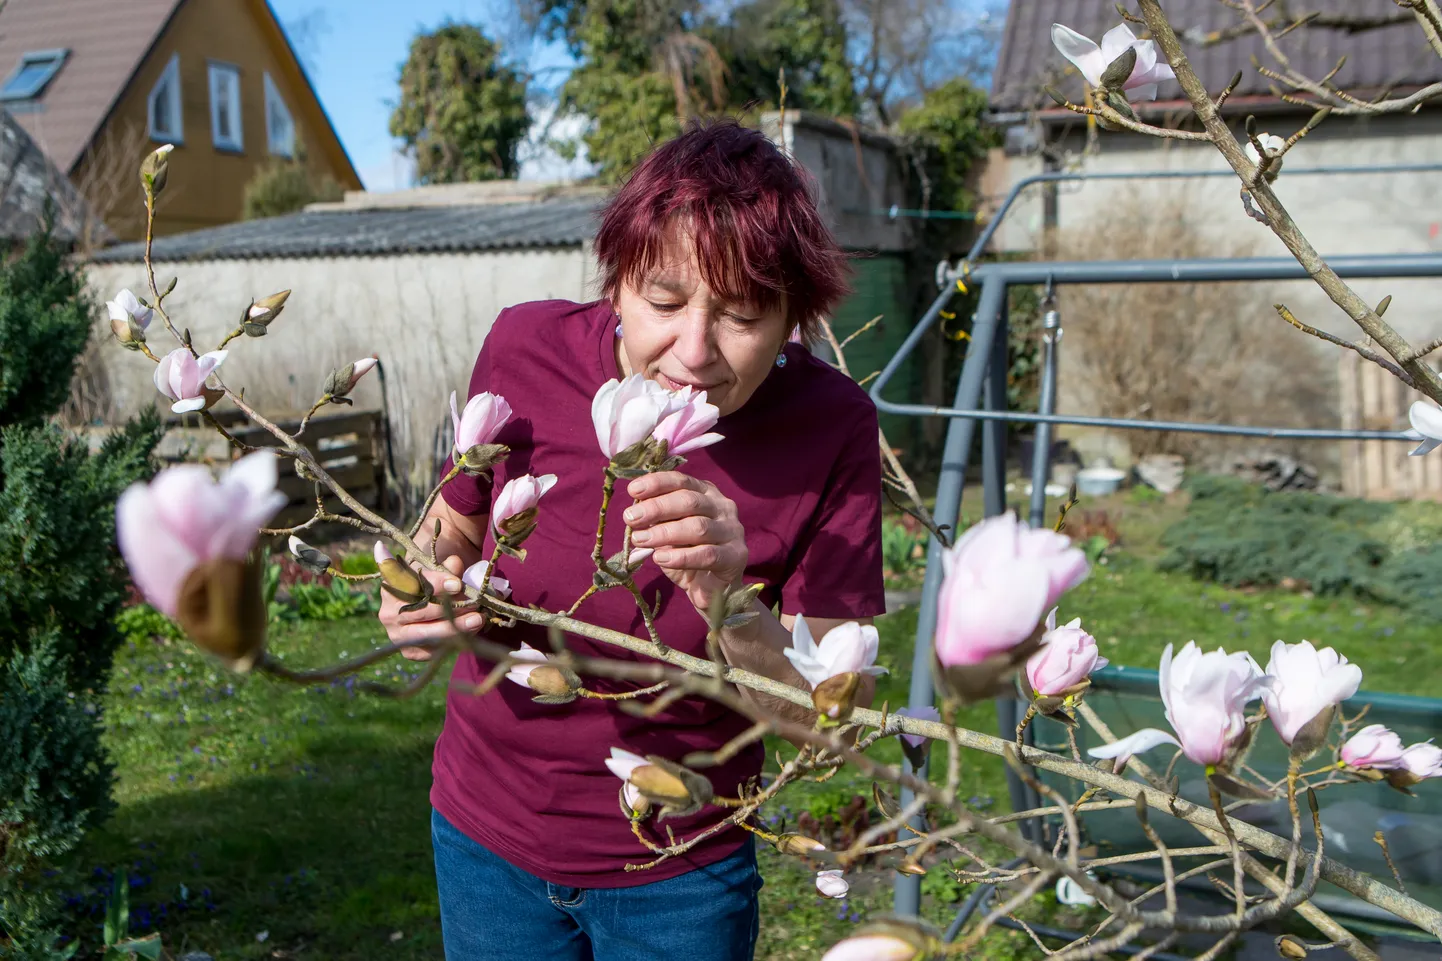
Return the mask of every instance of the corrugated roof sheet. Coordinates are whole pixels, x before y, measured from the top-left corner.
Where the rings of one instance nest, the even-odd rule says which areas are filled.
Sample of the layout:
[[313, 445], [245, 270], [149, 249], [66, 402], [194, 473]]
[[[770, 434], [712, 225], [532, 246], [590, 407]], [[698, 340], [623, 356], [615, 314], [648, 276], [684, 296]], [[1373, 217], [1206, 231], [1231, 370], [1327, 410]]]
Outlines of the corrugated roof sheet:
[[71, 51], [64, 65], [26, 112], [16, 111], [16, 118], [60, 169], [69, 173], [159, 33], [182, 0], [7, 0], [0, 12], [0, 78], [7, 77], [25, 52], [61, 48]]
[[[1012, 110], [1054, 106], [1041, 88], [1049, 83], [1077, 103], [1082, 97], [1082, 81], [1050, 43], [1051, 23], [1058, 22], [1096, 40], [1121, 21], [1111, 0], [1012, 0], [992, 81], [992, 107]], [[1316, 80], [1326, 75], [1344, 53], [1349, 59], [1334, 81], [1345, 90], [1373, 91], [1390, 86], [1406, 90], [1442, 80], [1442, 61], [1431, 50], [1415, 20], [1408, 16], [1407, 21], [1351, 34], [1340, 29], [1303, 26], [1277, 41], [1296, 69]], [[1219, 93], [1239, 69], [1244, 77], [1231, 102], [1241, 107], [1250, 98], [1271, 98], [1270, 83], [1252, 64], [1253, 55], [1264, 65], [1276, 67], [1259, 37], [1254, 33], [1203, 48], [1191, 34], [1218, 30], [1240, 23], [1237, 12], [1214, 0], [1170, 0], [1165, 7], [1169, 18], [1183, 40], [1188, 58], [1209, 90]], [[1400, 13], [1393, 0], [1309, 0], [1304, 11], [1386, 19]], [[1158, 101], [1179, 100], [1182, 95], [1175, 81], [1161, 84]], [[1132, 24], [1135, 33], [1145, 28]]]
[[[599, 205], [594, 197], [527, 204], [506, 204], [300, 213], [244, 222], [157, 238], [153, 245], [154, 260], [177, 261], [287, 257], [343, 257], [580, 245], [594, 235]], [[109, 247], [92, 255], [96, 262], [142, 261], [144, 244], [136, 242]]]

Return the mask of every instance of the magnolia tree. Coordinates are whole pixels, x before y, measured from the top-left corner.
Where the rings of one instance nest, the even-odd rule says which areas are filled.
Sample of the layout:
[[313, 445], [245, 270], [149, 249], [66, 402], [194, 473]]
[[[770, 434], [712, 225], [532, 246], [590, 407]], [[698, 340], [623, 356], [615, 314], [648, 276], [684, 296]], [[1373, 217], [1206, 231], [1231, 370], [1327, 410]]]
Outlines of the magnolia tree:
[[[374, 536], [380, 586], [412, 610], [440, 602], [449, 618], [478, 611], [493, 626], [523, 622], [549, 628], [550, 650], [510, 647], [467, 631], [424, 643], [435, 655], [407, 687], [361, 682], [378, 695], [407, 696], [431, 681], [449, 656], [468, 651], [494, 665], [474, 697], [507, 683], [526, 687], [541, 705], [604, 697], [618, 710], [653, 713], [684, 697], [707, 697], [754, 721], [747, 731], [716, 752], [677, 758], [638, 755], [619, 743], [598, 759], [617, 776], [618, 818], [628, 818], [637, 840], [637, 869], [675, 858], [719, 831], [749, 831], [786, 854], [821, 864], [815, 888], [825, 898], [846, 895], [848, 870], [872, 856], [906, 874], [946, 871], [965, 881], [1005, 884], [1007, 893], [963, 938], [949, 943], [915, 918], [876, 919], [824, 953], [826, 961], [943, 957], [970, 952], [993, 926], [1045, 887], [1065, 880], [1104, 908], [1105, 920], [1054, 954], [1071, 960], [1098, 956], [1145, 936], [1141, 957], [1163, 950], [1185, 935], [1211, 937], [1210, 959], [1254, 926], [1297, 911], [1328, 940], [1319, 945], [1285, 935], [1278, 949], [1294, 959], [1324, 944], [1372, 959], [1369, 948], [1309, 900], [1322, 880], [1442, 938], [1442, 914], [1406, 895], [1400, 878], [1374, 879], [1327, 855], [1318, 796], [1378, 781], [1404, 792], [1442, 774], [1442, 750], [1428, 743], [1404, 746], [1397, 734], [1342, 709], [1362, 681], [1362, 670], [1333, 649], [1278, 640], [1264, 669], [1247, 654], [1168, 645], [1160, 663], [1160, 691], [1171, 729], [1113, 733], [1085, 702], [1091, 672], [1107, 663], [1078, 619], [1058, 624], [1067, 594], [1089, 574], [1085, 556], [1060, 531], [1029, 528], [1009, 514], [985, 520], [948, 545], [881, 437], [888, 486], [911, 497], [916, 512], [946, 546], [933, 660], [939, 705], [914, 712], [867, 709], [854, 703], [864, 675], [878, 673], [876, 628], [848, 622], [817, 638], [798, 616], [788, 656], [807, 686], [795, 687], [725, 664], [717, 637], [750, 618], [759, 584], [733, 590], [708, 606], [707, 658], [668, 647], [634, 578], [651, 553], [634, 547], [627, 527], [621, 551], [606, 557], [603, 546], [616, 481], [685, 466], [685, 454], [726, 440], [714, 430], [719, 415], [704, 393], [671, 393], [638, 375], [601, 386], [591, 410], [602, 456], [596, 538], [589, 544], [593, 581], [565, 610], [512, 605], [509, 582], [495, 575], [502, 554], [513, 577], [525, 577], [526, 541], [544, 517], [555, 474], [516, 476], [497, 495], [490, 518], [496, 549], [462, 574], [464, 601], [435, 596], [423, 571], [443, 572], [433, 547], [416, 538], [441, 488], [461, 474], [486, 475], [510, 453], [496, 438], [513, 414], [506, 398], [483, 392], [452, 412], [455, 466], [431, 493], [418, 519], [403, 529], [365, 507], [333, 480], [303, 443], [309, 418], [327, 404], [342, 404], [376, 361], [367, 357], [329, 373], [309, 414], [291, 434], [256, 411], [220, 374], [231, 340], [265, 335], [284, 307], [285, 293], [251, 302], [218, 349], [202, 354], [164, 309], [175, 282], [157, 286], [147, 241], [147, 295], [121, 292], [109, 306], [116, 339], [155, 362], [155, 384], [176, 411], [198, 411], [243, 454], [218, 478], [196, 465], [177, 466], [126, 492], [117, 506], [120, 545], [138, 589], [204, 649], [232, 668], [301, 684], [325, 683], [401, 653], [397, 644], [315, 671], [289, 669], [266, 650], [267, 618], [255, 548], [261, 534], [288, 536], [291, 551], [306, 568], [354, 580], [299, 536], [321, 522], [342, 522]], [[1196, 84], [1156, 3], [1141, 3], [1159, 48], [1121, 26], [1096, 45], [1059, 26], [1057, 44], [1098, 88], [1094, 111], [1109, 124], [1142, 130], [1126, 95], [1147, 96], [1173, 70], [1191, 93]], [[882, 820], [837, 851], [801, 834], [768, 831], [767, 807], [799, 780], [829, 777], [846, 765], [874, 779]], [[1263, 139], [1255, 162], [1216, 120], [1215, 101], [1206, 99], [1199, 112], [1216, 141], [1245, 181], [1252, 208], [1294, 243], [1302, 262], [1320, 264], [1266, 185], [1286, 149]], [[1039, 809], [987, 816], [969, 804], [958, 789], [965, 751], [999, 755], [1047, 801]], [[736, 798], [719, 795], [704, 771], [771, 732], [797, 745], [767, 782], [742, 785]], [[1134, 811], [1145, 846], [1104, 858], [1084, 851], [1078, 815], [1117, 808]], [[952, 724], [959, 706], [1019, 690], [1031, 705], [1012, 740]], [[577, 616], [586, 598], [613, 589], [631, 593], [648, 631], [643, 638], [592, 624]], [[1092, 728], [1103, 747], [1054, 753], [1026, 745], [1023, 734], [1038, 715]], [[294, 528], [265, 528], [285, 501], [276, 486], [282, 462], [315, 485], [316, 513]], [[275, 436], [274, 448], [251, 449], [227, 433], [210, 412], [226, 401]], [[1103, 879], [1108, 865], [1151, 860], [1160, 867], [1163, 882], [1137, 895]], [[1382, 320], [1322, 265], [1312, 273], [1390, 351]], [[1227, 907], [1209, 912], [1181, 904], [1178, 885], [1205, 873], [1229, 893]], [[1416, 352], [1399, 345], [1387, 367], [1434, 398], [1442, 385]], [[1271, 780], [1247, 766], [1248, 748], [1270, 736], [1287, 746], [1291, 764]], [[1261, 800], [1286, 802], [1291, 834], [1275, 834], [1237, 817], [1240, 807]], [[141, 166], [149, 221], [167, 176], [169, 147], [159, 148]], [[564, 643], [568, 633], [645, 656], [646, 660], [579, 656]], [[809, 725], [768, 710], [737, 690], [744, 687], [814, 711]], [[718, 822], [693, 837], [676, 837], [666, 820], [715, 807]], [[1200, 833], [1196, 846], [1171, 849], [1151, 822], [1172, 818]], [[1208, 799], [1200, 803], [1178, 796], [1177, 766], [1197, 767]], [[929, 739], [944, 744], [946, 760], [933, 779], [919, 776]], [[910, 766], [878, 762], [874, 745], [898, 737]], [[1060, 824], [1045, 847], [1017, 828], [1032, 818]], [[591, 691], [586, 678], [625, 679], [636, 685], [621, 695]], [[998, 867], [967, 843], [977, 836], [1014, 856]], [[159, 357], [149, 344], [158, 322], [178, 346]], [[1165, 744], [1174, 752], [1160, 772], [1137, 758]], [[1414, 418], [1425, 437], [1442, 438], [1431, 407]], [[907, 788], [912, 800], [900, 805], [883, 784]], [[1056, 777], [1078, 782], [1073, 798], [1055, 788]], [[339, 515], [325, 507], [328, 492], [345, 506]], [[843, 370], [844, 344], [830, 338]], [[928, 828], [908, 827], [925, 812]]]

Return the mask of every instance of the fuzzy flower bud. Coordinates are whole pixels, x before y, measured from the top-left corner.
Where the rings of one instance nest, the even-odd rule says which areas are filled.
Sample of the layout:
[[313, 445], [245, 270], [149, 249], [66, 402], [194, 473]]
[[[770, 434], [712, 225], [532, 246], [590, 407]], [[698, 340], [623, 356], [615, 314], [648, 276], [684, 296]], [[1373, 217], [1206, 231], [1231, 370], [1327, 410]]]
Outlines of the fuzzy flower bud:
[[168, 157], [174, 149], [174, 144], [164, 144], [153, 151], [145, 158], [140, 167], [140, 178], [147, 197], [153, 199], [159, 195], [164, 188], [168, 173]]

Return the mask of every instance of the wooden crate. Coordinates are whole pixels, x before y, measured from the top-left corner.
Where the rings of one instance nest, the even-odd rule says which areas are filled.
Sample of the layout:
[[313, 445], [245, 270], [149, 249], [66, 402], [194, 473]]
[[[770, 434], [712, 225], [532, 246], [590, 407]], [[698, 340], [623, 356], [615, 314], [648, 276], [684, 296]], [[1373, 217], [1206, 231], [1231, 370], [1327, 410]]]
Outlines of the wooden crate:
[[[362, 505], [382, 513], [388, 507], [384, 449], [384, 420], [379, 410], [343, 410], [337, 413], [316, 414], [310, 421], [301, 439], [316, 458], [322, 468]], [[209, 426], [196, 426], [196, 417], [186, 417], [168, 422], [167, 439], [176, 436], [184, 441], [164, 445], [163, 455], [190, 455], [193, 460], [197, 451], [214, 456], [232, 456], [238, 453]], [[288, 496], [288, 504], [269, 526], [286, 527], [305, 521], [315, 513], [314, 483], [296, 476], [291, 458], [282, 458], [279, 488]], [[241, 412], [233, 409], [217, 413], [217, 419], [232, 435], [245, 444], [257, 447], [279, 446], [279, 441], [265, 428], [250, 422]], [[349, 513], [339, 499], [330, 494], [324, 500], [327, 511], [339, 514]], [[273, 421], [291, 435], [299, 428], [299, 417]]]
[[[1394, 499], [1442, 500], [1442, 454], [1419, 457], [1407, 456], [1415, 444], [1393, 441], [1364, 440], [1341, 442], [1342, 488], [1348, 496], [1375, 500]], [[1408, 410], [1414, 401], [1424, 399], [1423, 395], [1408, 388], [1393, 375], [1349, 350], [1340, 351], [1339, 382], [1343, 429], [1397, 431], [1409, 429]]]

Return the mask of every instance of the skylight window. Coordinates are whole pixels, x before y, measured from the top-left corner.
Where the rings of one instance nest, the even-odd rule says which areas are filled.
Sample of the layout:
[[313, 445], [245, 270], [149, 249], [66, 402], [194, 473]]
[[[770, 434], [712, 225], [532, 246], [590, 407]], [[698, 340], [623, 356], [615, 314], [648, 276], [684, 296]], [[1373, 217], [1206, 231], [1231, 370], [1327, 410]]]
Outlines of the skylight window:
[[27, 52], [22, 55], [19, 63], [0, 87], [0, 101], [20, 101], [32, 99], [38, 96], [53, 77], [58, 73], [68, 54], [66, 48]]

